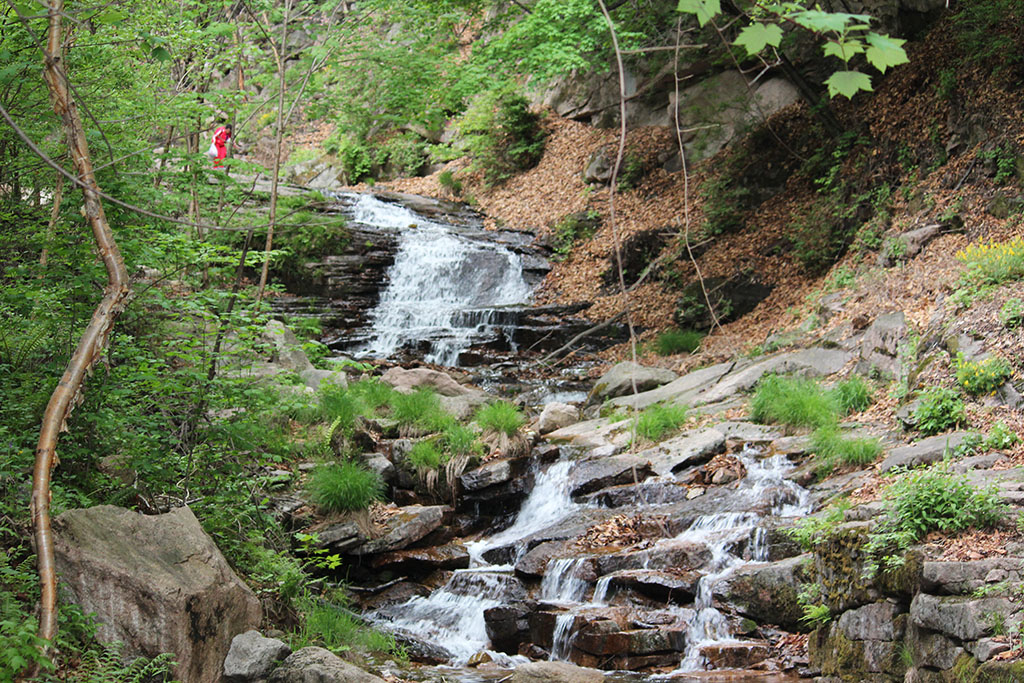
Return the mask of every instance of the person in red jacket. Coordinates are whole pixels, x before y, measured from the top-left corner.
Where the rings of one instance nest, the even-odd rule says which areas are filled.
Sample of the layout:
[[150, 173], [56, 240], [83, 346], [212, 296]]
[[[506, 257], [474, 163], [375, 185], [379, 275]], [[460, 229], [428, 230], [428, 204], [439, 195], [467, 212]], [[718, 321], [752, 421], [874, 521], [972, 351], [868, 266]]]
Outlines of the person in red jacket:
[[233, 129], [232, 124], [228, 123], [216, 129], [213, 136], [213, 143], [216, 149], [216, 156], [213, 162], [213, 167], [221, 167], [221, 161], [227, 156], [227, 141], [231, 139]]

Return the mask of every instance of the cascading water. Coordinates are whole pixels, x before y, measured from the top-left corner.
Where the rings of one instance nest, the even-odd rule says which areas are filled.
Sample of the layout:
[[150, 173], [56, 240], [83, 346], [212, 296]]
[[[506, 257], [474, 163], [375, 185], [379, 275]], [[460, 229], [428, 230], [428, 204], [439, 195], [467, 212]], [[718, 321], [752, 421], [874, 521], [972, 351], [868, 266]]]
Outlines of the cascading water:
[[[675, 539], [703, 543], [712, 554], [707, 568], [710, 572], [699, 579], [694, 604], [696, 614], [690, 625], [690, 635], [688, 647], [678, 670], [684, 672], [704, 669], [706, 662], [701, 650], [711, 644], [735, 641], [729, 631], [726, 617], [712, 605], [715, 584], [748, 561], [765, 561], [769, 558], [766, 534], [757, 524], [762, 515], [750, 512], [730, 512], [700, 517]], [[778, 516], [797, 516], [809, 513], [813, 509], [809, 492], [782, 475], [792, 467], [784, 456], [778, 455], [759, 460], [755, 449], [748, 447], [737, 455], [747, 471], [739, 490], [751, 509], [763, 505], [768, 507], [767, 514]], [[748, 540], [748, 554], [751, 560], [745, 560], [731, 552], [742, 540]]]
[[484, 610], [509, 602], [510, 583], [514, 582], [511, 565], [488, 565], [481, 557], [486, 550], [514, 543], [561, 520], [580, 507], [569, 498], [568, 474], [571, 464], [570, 460], [560, 460], [537, 474], [535, 486], [523, 504], [514, 524], [496, 535], [467, 545], [471, 559], [471, 568], [456, 571], [446, 585], [425, 598], [415, 597], [404, 603], [392, 606], [367, 615], [368, 619], [391, 630], [409, 633], [444, 648], [455, 657], [455, 663], [465, 663], [471, 656], [484, 649], [488, 642], [484, 617]]
[[455, 365], [461, 352], [478, 338], [499, 335], [509, 322], [500, 309], [527, 303], [532, 291], [524, 279], [521, 256], [501, 245], [479, 240], [453, 226], [425, 219], [401, 205], [384, 202], [370, 195], [361, 195], [353, 208], [355, 219], [360, 222], [400, 231], [398, 251], [387, 276], [388, 283], [377, 305], [369, 314], [372, 337], [358, 353], [386, 357], [405, 345], [429, 344], [430, 349], [423, 360], [444, 365]]

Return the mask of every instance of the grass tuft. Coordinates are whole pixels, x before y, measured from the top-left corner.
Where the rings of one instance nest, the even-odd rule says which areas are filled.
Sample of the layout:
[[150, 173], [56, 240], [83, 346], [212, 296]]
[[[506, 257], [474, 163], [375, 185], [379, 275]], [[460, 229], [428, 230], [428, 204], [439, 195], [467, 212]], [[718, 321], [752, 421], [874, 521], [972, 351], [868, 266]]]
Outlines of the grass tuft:
[[511, 437], [526, 423], [526, 417], [513, 405], [506, 401], [496, 401], [479, 409], [475, 416], [475, 420], [483, 430], [499, 433]]
[[665, 356], [683, 353], [693, 353], [699, 346], [705, 334], [694, 330], [676, 330], [667, 330], [659, 335], [654, 342], [654, 350], [658, 355]]
[[384, 485], [378, 474], [368, 470], [353, 462], [344, 461], [339, 463], [319, 466], [313, 470], [309, 483], [309, 489], [313, 502], [327, 512], [357, 511], [367, 508], [371, 503], [382, 498], [384, 490]]
[[652, 441], [659, 441], [664, 436], [679, 429], [686, 420], [688, 412], [688, 406], [676, 404], [655, 404], [644, 410], [636, 419], [636, 431], [639, 437]]

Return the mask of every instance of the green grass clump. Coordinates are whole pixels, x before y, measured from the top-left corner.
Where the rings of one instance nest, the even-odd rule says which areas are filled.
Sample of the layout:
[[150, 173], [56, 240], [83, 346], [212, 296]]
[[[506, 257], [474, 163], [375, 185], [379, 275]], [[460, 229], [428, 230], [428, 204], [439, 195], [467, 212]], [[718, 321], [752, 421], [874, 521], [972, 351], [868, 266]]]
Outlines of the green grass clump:
[[377, 378], [366, 378], [353, 383], [349, 386], [350, 393], [359, 398], [365, 407], [371, 411], [375, 411], [384, 406], [389, 405], [393, 397], [396, 393], [394, 389], [389, 385]]
[[952, 389], [939, 387], [930, 387], [922, 392], [919, 404], [914, 413], [917, 428], [924, 436], [935, 435], [955, 427], [966, 425], [967, 421], [965, 406], [958, 392]]
[[446, 452], [452, 455], [468, 455], [472, 456], [481, 454], [483, 450], [482, 445], [478, 442], [476, 433], [467, 427], [454, 423], [443, 430], [441, 441]]
[[840, 415], [847, 415], [865, 410], [872, 403], [872, 388], [863, 378], [857, 375], [853, 375], [838, 384], [829, 392]]
[[443, 463], [445, 459], [442, 453], [432, 441], [420, 441], [413, 445], [408, 454], [408, 458], [411, 464], [418, 468], [423, 468], [436, 469]]
[[351, 434], [354, 430], [357, 418], [365, 412], [365, 407], [358, 395], [343, 387], [336, 385], [329, 385], [321, 389], [320, 404], [325, 417], [329, 420], [337, 423], [335, 430], [347, 435]]
[[404, 660], [405, 654], [392, 636], [371, 628], [344, 604], [335, 604], [308, 596], [303, 599], [301, 608], [302, 626], [292, 635], [291, 642], [293, 649], [299, 649], [310, 646], [320, 646], [333, 651], [357, 650], [362, 652], [391, 654]]
[[393, 417], [401, 427], [416, 427], [431, 432], [441, 431], [455, 420], [443, 410], [438, 397], [432, 390], [421, 388], [409, 394], [394, 392], [391, 396], [390, 403]]
[[327, 512], [355, 511], [365, 509], [373, 502], [382, 498], [384, 490], [384, 485], [378, 474], [368, 470], [353, 462], [346, 461], [338, 463], [318, 466], [310, 476], [309, 489], [313, 502]]
[[678, 429], [685, 422], [689, 408], [685, 405], [671, 404], [655, 404], [644, 410], [636, 419], [636, 431], [639, 436], [650, 441], [658, 441], [665, 435]]
[[866, 549], [876, 560], [868, 567], [871, 573], [877, 571], [880, 561], [887, 569], [900, 566], [904, 552], [914, 543], [931, 531], [962, 531], [971, 527], [990, 527], [1002, 520], [1006, 512], [1006, 506], [1001, 502], [996, 485], [977, 490], [969, 482], [966, 476], [953, 473], [948, 462], [943, 462], [932, 467], [907, 472], [898, 477], [883, 493], [887, 514], [875, 527], [870, 536]]
[[836, 411], [834, 403], [816, 382], [805, 378], [768, 375], [759, 382], [750, 403], [752, 420], [763, 423], [778, 423], [794, 427], [818, 427], [831, 424], [836, 421]]
[[882, 447], [877, 438], [844, 438], [838, 426], [833, 424], [820, 427], [811, 434], [811, 451], [818, 455], [817, 470], [819, 476], [829, 473], [838, 465], [852, 465], [863, 466], [875, 461], [882, 452]]
[[665, 356], [681, 353], [693, 353], [699, 346], [704, 334], [694, 330], [677, 330], [665, 331], [657, 337], [654, 343], [654, 350], [658, 355]]
[[504, 434], [511, 437], [526, 423], [526, 417], [513, 405], [506, 401], [496, 401], [479, 409], [475, 416], [475, 420], [483, 430]]

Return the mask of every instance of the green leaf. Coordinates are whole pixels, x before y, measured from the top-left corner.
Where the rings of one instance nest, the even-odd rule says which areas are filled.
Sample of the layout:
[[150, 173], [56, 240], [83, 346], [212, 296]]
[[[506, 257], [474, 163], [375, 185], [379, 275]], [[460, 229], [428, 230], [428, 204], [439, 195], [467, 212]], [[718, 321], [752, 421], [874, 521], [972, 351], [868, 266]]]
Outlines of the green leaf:
[[792, 13], [791, 18], [800, 25], [814, 32], [832, 32], [841, 33], [849, 29], [848, 24], [853, 22], [866, 23], [870, 21], [870, 17], [866, 15], [859, 15], [836, 12], [827, 12], [819, 10], [804, 10]]
[[847, 63], [854, 55], [864, 52], [864, 44], [859, 40], [854, 39], [850, 40], [827, 41], [823, 47], [824, 54], [827, 56], [834, 56]]
[[151, 56], [158, 61], [164, 62], [172, 59], [171, 55], [167, 49], [161, 46], [158, 46], [153, 48], [151, 52]]
[[702, 27], [721, 12], [721, 0], [679, 0], [677, 11], [695, 15], [700, 26]]
[[235, 28], [232, 24], [223, 22], [214, 22], [207, 27], [206, 32], [212, 35], [220, 37], [229, 37], [233, 36], [235, 32]]
[[782, 37], [782, 28], [776, 24], [767, 24], [756, 23], [744, 27], [734, 42], [737, 45], [743, 46], [750, 56], [758, 53], [768, 45], [779, 47]]
[[91, 19], [95, 22], [101, 24], [114, 24], [123, 21], [127, 15], [123, 12], [112, 8], [108, 8], [92, 16]]
[[866, 58], [873, 66], [883, 73], [889, 68], [909, 61], [905, 51], [902, 46], [906, 41], [901, 39], [874, 33], [869, 33], [866, 37], [869, 46], [866, 52]]
[[851, 98], [858, 92], [862, 90], [867, 91], [872, 91], [870, 78], [867, 75], [857, 71], [838, 71], [828, 78], [825, 82], [828, 87], [829, 97], [835, 97], [841, 95]]

